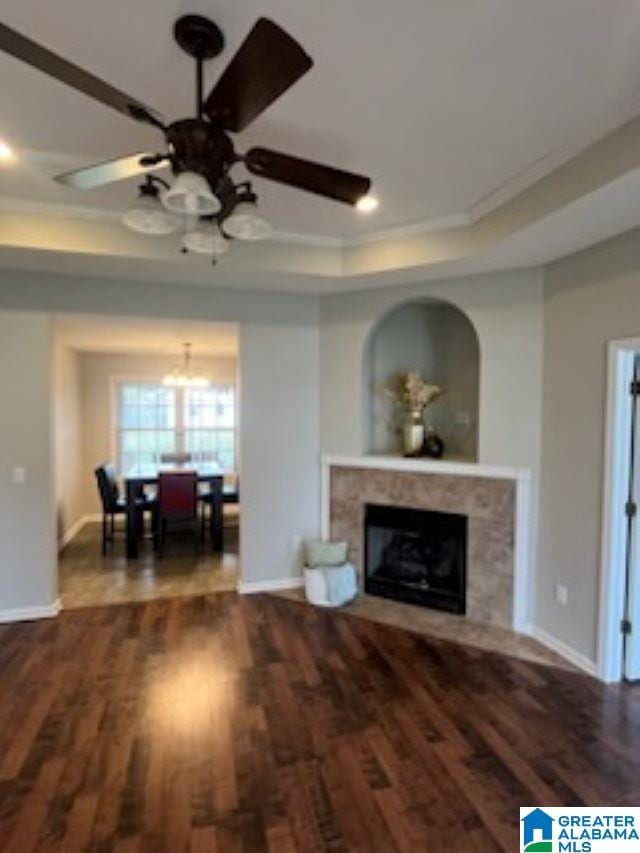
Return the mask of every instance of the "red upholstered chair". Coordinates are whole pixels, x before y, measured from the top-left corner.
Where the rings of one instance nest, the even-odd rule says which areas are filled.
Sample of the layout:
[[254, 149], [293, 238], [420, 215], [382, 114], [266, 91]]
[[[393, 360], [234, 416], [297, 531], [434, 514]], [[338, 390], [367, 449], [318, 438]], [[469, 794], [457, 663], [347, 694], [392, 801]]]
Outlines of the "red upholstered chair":
[[190, 527], [193, 532], [195, 542], [199, 533], [198, 512], [197, 474], [193, 471], [174, 471], [170, 472], [160, 472], [158, 480], [158, 496], [156, 543], [159, 551], [163, 548], [165, 537], [170, 527]]

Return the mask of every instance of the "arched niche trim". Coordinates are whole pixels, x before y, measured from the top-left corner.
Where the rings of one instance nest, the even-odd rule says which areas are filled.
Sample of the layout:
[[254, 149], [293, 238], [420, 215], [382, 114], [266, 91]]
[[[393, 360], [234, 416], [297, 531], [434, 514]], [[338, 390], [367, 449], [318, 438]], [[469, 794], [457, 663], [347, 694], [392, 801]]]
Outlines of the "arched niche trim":
[[435, 428], [445, 441], [446, 457], [476, 462], [478, 451], [480, 360], [480, 341], [474, 324], [461, 308], [447, 300], [432, 298], [414, 299], [394, 305], [380, 316], [370, 329], [364, 341], [362, 358], [363, 384], [364, 446], [367, 453], [396, 454], [401, 451], [401, 416], [379, 391], [380, 385], [399, 372], [413, 369], [420, 372], [428, 382], [441, 385], [446, 389], [443, 397], [427, 409], [425, 423]]

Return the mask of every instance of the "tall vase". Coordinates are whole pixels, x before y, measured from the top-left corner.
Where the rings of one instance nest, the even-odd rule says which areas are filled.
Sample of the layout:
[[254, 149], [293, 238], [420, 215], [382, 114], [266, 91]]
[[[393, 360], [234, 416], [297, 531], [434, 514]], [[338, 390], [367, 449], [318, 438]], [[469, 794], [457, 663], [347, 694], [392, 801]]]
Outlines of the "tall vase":
[[425, 436], [425, 430], [423, 418], [423, 412], [420, 410], [413, 410], [408, 413], [403, 429], [403, 451], [405, 456], [409, 457], [421, 455]]

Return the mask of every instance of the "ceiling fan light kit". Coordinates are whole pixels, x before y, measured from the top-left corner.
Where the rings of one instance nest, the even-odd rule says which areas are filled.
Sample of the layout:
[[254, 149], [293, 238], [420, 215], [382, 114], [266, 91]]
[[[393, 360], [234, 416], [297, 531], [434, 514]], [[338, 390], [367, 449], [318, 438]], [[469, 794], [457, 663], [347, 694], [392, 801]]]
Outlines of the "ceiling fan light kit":
[[204, 216], [218, 213], [222, 207], [218, 198], [213, 194], [205, 177], [193, 171], [185, 171], [178, 174], [173, 183], [163, 194], [162, 202], [169, 211], [177, 214], [191, 216]]
[[234, 238], [242, 240], [255, 241], [266, 239], [272, 235], [272, 229], [268, 222], [257, 214], [257, 205], [255, 201], [245, 200], [238, 203], [231, 214], [224, 222], [224, 232]]
[[202, 226], [191, 231], [187, 231], [184, 236], [182, 242], [183, 251], [201, 254], [210, 255], [216, 257], [225, 254], [229, 248], [229, 242], [224, 236], [216, 223], [211, 223], [208, 227]]
[[[0, 22], [0, 49], [134, 120], [151, 125], [163, 133], [167, 150], [162, 152], [132, 154], [55, 177], [61, 184], [78, 189], [89, 189], [146, 173], [136, 204], [122, 216], [124, 224], [136, 232], [161, 236], [171, 234], [178, 226], [177, 216], [195, 219], [197, 223], [183, 237], [182, 250], [203, 253], [205, 244], [213, 256], [223, 254], [229, 247], [227, 236], [242, 240], [267, 239], [273, 230], [257, 212], [257, 197], [249, 180], [235, 183], [230, 174], [232, 167], [240, 162], [251, 174], [354, 206], [370, 192], [370, 178], [256, 146], [243, 155], [236, 153], [231, 135], [242, 131], [304, 75], [314, 63], [299, 44], [272, 20], [259, 18], [208, 95], [203, 94], [203, 63], [219, 55], [224, 47], [224, 35], [213, 22], [199, 15], [186, 15], [175, 21], [174, 40], [196, 63], [196, 116], [167, 123], [156, 111]], [[149, 170], [169, 164], [175, 176], [171, 187]], [[159, 185], [167, 187], [160, 196]]]
[[162, 205], [159, 197], [160, 193], [156, 180], [149, 175], [146, 181], [140, 185], [138, 198], [135, 204], [125, 212], [122, 218], [123, 224], [135, 232], [155, 236], [166, 236], [176, 231], [179, 225], [179, 220], [165, 209]]

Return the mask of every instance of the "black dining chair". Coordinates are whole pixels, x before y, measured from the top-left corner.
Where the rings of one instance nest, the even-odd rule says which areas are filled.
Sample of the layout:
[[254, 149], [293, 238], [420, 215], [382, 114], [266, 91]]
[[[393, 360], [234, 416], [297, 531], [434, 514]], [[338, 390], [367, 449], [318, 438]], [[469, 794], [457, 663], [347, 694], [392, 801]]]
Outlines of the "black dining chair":
[[218, 515], [213, 526], [216, 531], [216, 541], [212, 543], [214, 550], [222, 551], [224, 547], [224, 529], [223, 506], [227, 504], [239, 504], [239, 490], [238, 479], [236, 475], [229, 475], [224, 477], [221, 497], [209, 486], [198, 494], [198, 498], [201, 508], [201, 515], [202, 535], [204, 539], [207, 528], [211, 527], [211, 515], [216, 512]]
[[[115, 468], [112, 463], [105, 463], [94, 469], [102, 508], [102, 555], [106, 555], [107, 543], [115, 542], [115, 516], [125, 516], [127, 511], [126, 499], [120, 493]], [[142, 494], [136, 499], [136, 510], [139, 514], [138, 521], [138, 529], [143, 530], [144, 512], [148, 510], [155, 514], [156, 501]]]

